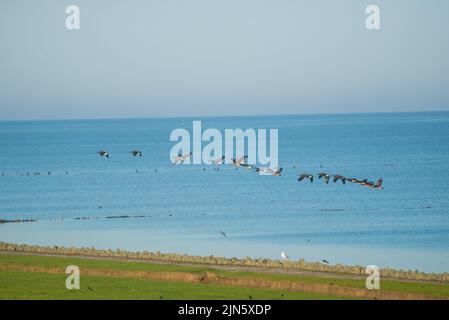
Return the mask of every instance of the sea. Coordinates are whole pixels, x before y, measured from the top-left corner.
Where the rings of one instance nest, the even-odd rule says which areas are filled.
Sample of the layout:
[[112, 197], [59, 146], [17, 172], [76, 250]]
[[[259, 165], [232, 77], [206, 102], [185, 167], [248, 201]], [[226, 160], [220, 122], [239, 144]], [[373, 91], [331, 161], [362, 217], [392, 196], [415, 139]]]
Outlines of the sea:
[[[449, 112], [424, 112], [420, 113], [388, 113], [222, 117], [33, 121], [0, 121], [0, 220], [37, 220], [33, 222], [0, 223], [0, 241], [48, 246], [88, 247], [227, 257], [280, 258], [283, 251], [293, 260], [303, 258], [310, 262], [325, 260], [332, 264], [368, 265], [435, 272], [449, 272]], [[192, 122], [201, 120], [203, 129], [279, 129], [279, 164], [283, 169], [282, 176], [264, 176], [243, 168], [236, 169], [230, 165], [190, 164], [172, 165], [169, 153], [175, 142], [170, 141], [170, 133], [179, 127], [192, 131]], [[383, 178], [383, 189], [379, 190], [352, 183], [326, 183], [321, 179], [297, 181], [301, 173], [317, 174], [321, 172], [374, 181]], [[110, 158], [99, 157], [98, 150], [108, 150]], [[132, 157], [131, 150], [140, 150], [143, 157]]]

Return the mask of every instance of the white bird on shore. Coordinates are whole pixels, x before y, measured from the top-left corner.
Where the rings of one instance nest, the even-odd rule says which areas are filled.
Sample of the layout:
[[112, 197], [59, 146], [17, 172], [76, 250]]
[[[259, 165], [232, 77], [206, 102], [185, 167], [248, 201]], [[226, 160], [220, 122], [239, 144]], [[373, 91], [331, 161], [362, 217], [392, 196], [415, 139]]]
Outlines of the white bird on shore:
[[281, 255], [282, 259], [284, 260], [288, 260], [289, 258], [289, 256], [283, 251], [282, 250]]

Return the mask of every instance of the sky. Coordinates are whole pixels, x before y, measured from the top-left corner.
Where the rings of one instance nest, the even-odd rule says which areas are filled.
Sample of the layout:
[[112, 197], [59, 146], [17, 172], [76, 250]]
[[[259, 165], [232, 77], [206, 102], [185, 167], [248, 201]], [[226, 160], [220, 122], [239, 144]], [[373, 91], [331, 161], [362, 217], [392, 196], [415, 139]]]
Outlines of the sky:
[[[449, 1], [441, 0], [210, 0], [135, 0], [123, 1], [89, 0], [1, 0], [0, 5], [0, 120], [164, 117], [372, 112], [430, 111], [449, 110], [449, 24], [447, 20]], [[365, 28], [365, 7], [374, 3], [380, 7], [380, 30], [370, 31]], [[67, 30], [65, 9], [70, 3], [80, 7], [80, 31]]]

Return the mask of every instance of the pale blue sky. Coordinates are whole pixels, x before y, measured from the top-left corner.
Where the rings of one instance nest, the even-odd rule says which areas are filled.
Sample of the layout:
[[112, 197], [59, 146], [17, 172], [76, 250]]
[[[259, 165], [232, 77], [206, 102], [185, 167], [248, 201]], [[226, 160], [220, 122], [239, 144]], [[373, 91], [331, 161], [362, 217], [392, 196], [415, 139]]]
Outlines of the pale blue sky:
[[[339, 0], [135, 0], [125, 1], [87, 0], [1, 0], [0, 8], [0, 119], [52, 119], [271, 114], [449, 110], [449, 25], [447, 21], [449, 1], [439, 0]], [[373, 32], [365, 29], [365, 6], [376, 3], [381, 9], [381, 30]], [[65, 30], [65, 6], [76, 3], [81, 8], [81, 31]]]

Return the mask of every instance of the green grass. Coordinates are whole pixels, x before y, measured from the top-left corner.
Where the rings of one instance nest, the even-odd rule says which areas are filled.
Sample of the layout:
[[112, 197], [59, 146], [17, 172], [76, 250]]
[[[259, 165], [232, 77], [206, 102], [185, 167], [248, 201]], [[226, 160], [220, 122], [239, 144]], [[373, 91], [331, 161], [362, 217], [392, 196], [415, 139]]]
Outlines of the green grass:
[[[8, 270], [0, 270], [0, 299], [161, 299], [215, 299], [249, 299], [250, 295], [253, 299], [330, 299], [335, 297], [277, 290], [222, 286], [214, 284], [209, 284], [163, 281], [154, 281], [145, 279], [86, 276], [81, 276], [81, 290], [70, 291], [65, 288], [66, 275]], [[82, 272], [82, 268], [109, 270], [130, 271], [175, 272], [203, 273], [207, 271], [223, 277], [230, 277], [234, 278], [245, 277], [269, 280], [283, 280], [300, 281], [308, 283], [328, 284], [358, 288], [365, 288], [365, 279], [332, 278], [313, 276], [250, 272], [234, 272], [217, 270], [206, 266], [180, 266], [127, 261], [107, 260], [28, 255], [10, 255], [0, 254], [0, 265], [5, 267], [9, 265], [41, 267], [47, 268], [56, 267], [64, 268], [69, 265], [77, 265]], [[449, 298], [449, 285], [432, 283], [385, 280], [381, 279], [381, 290], [423, 294], [439, 298]], [[88, 285], [95, 291], [87, 290]]]
[[[248, 277], [273, 280], [293, 280], [309, 283], [325, 284], [349, 287], [358, 288], [365, 288], [365, 279], [334, 278], [314, 276], [278, 274], [256, 273], [246, 272], [233, 272], [231, 277]], [[395, 280], [384, 280], [381, 278], [380, 284], [381, 290], [408, 293], [423, 294], [438, 298], [449, 298], [449, 284], [442, 284], [426, 282], [405, 281]], [[215, 273], [219, 274], [224, 277], [229, 276], [229, 272], [225, 272], [221, 275], [219, 271]]]
[[[258, 289], [215, 285], [168, 281], [155, 281], [143, 279], [99, 277], [95, 276], [81, 276], [80, 290], [66, 290], [65, 285], [66, 275], [45, 273], [16, 271], [0, 271], [0, 299], [150, 299], [154, 300], [165, 299], [236, 299], [240, 300], [259, 299], [312, 299], [316, 300], [323, 299], [338, 299], [338, 297], [287, 291]], [[87, 288], [91, 287], [92, 291]]]
[[103, 259], [78, 258], [49, 256], [30, 255], [0, 254], [0, 265], [9, 265], [38, 266], [50, 268], [53, 267], [58, 267], [65, 268], [69, 265], [75, 265], [80, 268], [101, 269], [124, 271], [129, 271], [172, 272], [180, 272], [199, 273], [210, 270], [212, 273], [212, 269], [205, 267], [197, 267], [157, 264], [142, 262], [126, 261]]

